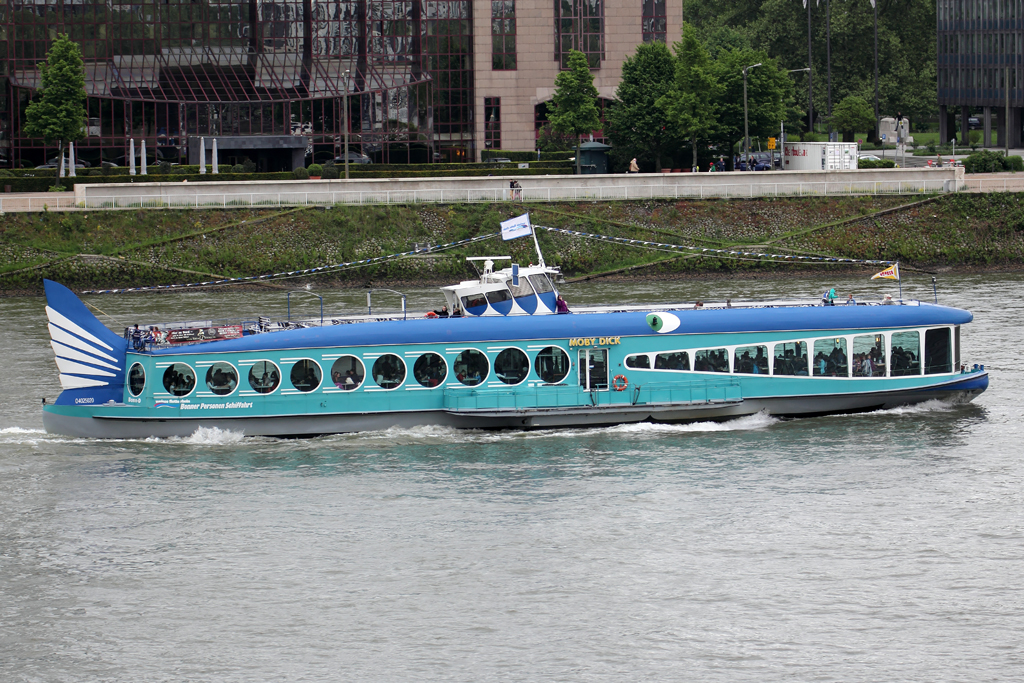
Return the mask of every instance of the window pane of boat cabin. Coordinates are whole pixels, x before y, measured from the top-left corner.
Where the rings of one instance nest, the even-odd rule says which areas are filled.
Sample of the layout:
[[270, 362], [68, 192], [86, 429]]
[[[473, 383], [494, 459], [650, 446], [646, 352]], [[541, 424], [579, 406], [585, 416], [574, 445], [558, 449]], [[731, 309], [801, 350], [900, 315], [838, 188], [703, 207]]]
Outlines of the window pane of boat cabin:
[[890, 363], [892, 376], [907, 376], [920, 374], [920, 334], [916, 331], [909, 332], [894, 332], [891, 336], [891, 344]]
[[812, 366], [814, 376], [829, 377], [848, 377], [848, 361], [846, 337], [819, 339], [814, 342]]
[[532, 296], [534, 293], [532, 287], [530, 286], [528, 278], [524, 276], [519, 276], [519, 285], [513, 285], [511, 278], [506, 282], [514, 297], [518, 298], [526, 296]]
[[194, 371], [189, 365], [182, 363], [174, 363], [165, 370], [163, 377], [163, 385], [166, 391], [175, 396], [184, 396], [190, 394], [196, 383], [196, 377]]
[[936, 374], [952, 372], [952, 354], [950, 329], [945, 327], [925, 331], [925, 374]]
[[485, 380], [489, 372], [489, 363], [484, 353], [471, 349], [467, 349], [456, 356], [453, 366], [453, 372], [460, 383], [470, 386], [478, 385]]
[[250, 369], [248, 377], [249, 384], [254, 391], [263, 394], [271, 393], [276, 389], [280, 382], [280, 372], [277, 366], [273, 363], [269, 361], [257, 361]]
[[773, 373], [777, 375], [808, 376], [808, 368], [807, 347], [805, 342], [787, 342], [774, 345], [774, 366]]
[[500, 290], [495, 290], [486, 292], [486, 299], [492, 304], [510, 300], [512, 296], [508, 289], [502, 289]]
[[414, 364], [414, 377], [419, 384], [425, 387], [433, 387], [438, 386], [444, 382], [447, 374], [447, 367], [440, 355], [433, 353], [426, 353], [417, 358]]
[[694, 358], [693, 369], [697, 372], [711, 372], [728, 373], [729, 369], [728, 354], [725, 348], [718, 349], [702, 350], [694, 352]]
[[534, 367], [537, 376], [544, 382], [548, 384], [557, 384], [563, 381], [569, 373], [570, 369], [569, 357], [564, 350], [558, 347], [547, 347], [539, 352], [535, 358]]
[[649, 356], [645, 354], [646, 355], [636, 355], [628, 356], [625, 360], [625, 367], [637, 369], [651, 369]]
[[516, 348], [508, 348], [499, 353], [494, 362], [495, 373], [503, 383], [512, 385], [521, 383], [529, 375], [530, 361], [524, 352]]
[[404, 381], [406, 374], [406, 368], [404, 363], [397, 355], [391, 354], [386, 354], [379, 357], [374, 363], [372, 370], [373, 377], [376, 384], [385, 389], [393, 389], [401, 385]]
[[854, 377], [886, 377], [884, 334], [862, 335], [854, 338], [852, 347], [853, 359], [852, 373]]
[[690, 371], [689, 355], [685, 352], [673, 352], [671, 353], [666, 353], [656, 354], [654, 369], [682, 371]]
[[365, 376], [365, 371], [362, 362], [354, 356], [347, 355], [341, 357], [334, 361], [331, 368], [331, 378], [334, 385], [338, 388], [345, 390], [353, 390], [362, 384]]
[[769, 374], [768, 365], [768, 361], [767, 346], [761, 345], [752, 346], [736, 347], [734, 354], [734, 361], [733, 365], [735, 373], [748, 374]]
[[554, 289], [546, 275], [542, 274], [528, 276], [538, 294], [552, 292]]
[[145, 386], [145, 371], [143, 367], [140, 363], [134, 363], [129, 371], [128, 384], [129, 391], [132, 396], [139, 396], [142, 392]]
[[954, 347], [955, 357], [955, 368], [961, 368], [961, 348], [960, 344], [961, 332], [961, 327], [958, 325], [954, 327], [954, 335], [955, 343]]
[[608, 378], [607, 349], [589, 349], [578, 351], [580, 386], [587, 390], [603, 390], [608, 388]]
[[222, 396], [232, 393], [236, 387], [238, 382], [237, 372], [229, 363], [223, 362], [219, 362], [212, 365], [207, 371], [205, 381], [209, 390], [216, 395]]
[[305, 359], [297, 362], [293, 365], [290, 374], [290, 379], [294, 388], [303, 392], [309, 392], [313, 391], [319, 387], [322, 377], [322, 373], [320, 367], [314, 360], [309, 359]]

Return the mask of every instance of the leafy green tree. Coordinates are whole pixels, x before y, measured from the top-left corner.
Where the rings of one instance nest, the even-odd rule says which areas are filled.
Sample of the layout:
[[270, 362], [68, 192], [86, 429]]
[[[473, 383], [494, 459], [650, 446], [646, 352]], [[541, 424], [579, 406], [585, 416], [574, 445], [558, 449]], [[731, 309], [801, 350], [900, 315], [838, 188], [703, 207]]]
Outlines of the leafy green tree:
[[832, 127], [842, 133], [844, 142], [852, 142], [856, 131], [873, 131], [875, 127], [873, 108], [864, 98], [851, 95], [843, 99], [839, 104], [834, 107], [831, 122]]
[[682, 39], [675, 46], [677, 56], [673, 89], [659, 100], [659, 104], [668, 114], [673, 126], [680, 135], [692, 143], [692, 168], [698, 168], [697, 143], [700, 138], [707, 139], [717, 123], [717, 100], [720, 89], [713, 72], [710, 54], [698, 38], [696, 30], [690, 24], [684, 24]]
[[748, 71], [747, 78], [748, 125], [751, 137], [767, 137], [773, 135], [786, 115], [793, 96], [793, 81], [764, 51], [748, 49], [733, 49], [719, 53], [718, 59], [711, 64], [711, 72], [720, 87], [717, 103], [717, 122], [715, 138], [720, 145], [731, 149], [732, 145], [743, 139], [744, 125], [743, 68], [760, 63], [759, 67]]
[[[47, 144], [58, 144], [58, 159], [63, 153], [65, 144], [79, 140], [84, 136], [84, 125], [87, 114], [85, 106], [86, 98], [83, 61], [79, 47], [65, 34], [60, 34], [52, 44], [45, 62], [38, 64], [41, 76], [38, 98], [27, 106], [25, 132], [28, 136], [43, 138]], [[59, 178], [55, 185], [59, 185]]]
[[567, 71], [560, 72], [555, 80], [555, 91], [547, 114], [553, 131], [576, 137], [576, 173], [580, 174], [579, 136], [593, 131], [601, 126], [597, 104], [598, 92], [593, 83], [586, 56], [581, 51], [573, 50], [569, 54]]
[[675, 61], [667, 46], [663, 42], [640, 43], [635, 54], [624, 61], [622, 71], [622, 79], [616, 91], [616, 102], [607, 115], [606, 129], [613, 147], [623, 149], [627, 155], [653, 161], [656, 171], [660, 173], [662, 153], [676, 136], [674, 127], [670, 126], [668, 111], [660, 102], [673, 89], [675, 73]]

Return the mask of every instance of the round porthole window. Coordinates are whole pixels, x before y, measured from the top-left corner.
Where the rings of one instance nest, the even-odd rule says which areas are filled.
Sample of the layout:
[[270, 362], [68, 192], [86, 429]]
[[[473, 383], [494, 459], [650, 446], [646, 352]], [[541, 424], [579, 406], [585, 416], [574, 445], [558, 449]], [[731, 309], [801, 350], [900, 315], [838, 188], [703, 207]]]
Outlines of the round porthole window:
[[548, 384], [556, 384], [562, 382], [569, 373], [571, 368], [568, 355], [560, 347], [548, 347], [541, 350], [536, 356], [534, 365], [537, 376], [544, 382]]
[[511, 385], [519, 384], [528, 377], [530, 369], [530, 364], [527, 355], [521, 350], [517, 348], [508, 348], [501, 351], [495, 359], [494, 364], [495, 375], [504, 383]]
[[267, 361], [256, 361], [250, 369], [248, 377], [249, 384], [253, 390], [261, 394], [269, 394], [276, 390], [280, 382], [280, 370], [273, 362]]
[[185, 396], [191, 393], [195, 387], [196, 383], [196, 376], [194, 370], [188, 365], [184, 363], [174, 363], [166, 369], [163, 376], [163, 385], [166, 391], [172, 395], [180, 397]]
[[238, 382], [238, 377], [237, 372], [231, 364], [224, 362], [217, 362], [210, 367], [207, 371], [205, 381], [209, 390], [216, 395], [221, 396], [231, 394], [237, 386]]
[[373, 377], [376, 384], [385, 389], [393, 389], [398, 387], [404, 382], [406, 374], [406, 368], [404, 363], [397, 355], [391, 354], [386, 354], [379, 357], [374, 363], [372, 370]]
[[319, 387], [322, 377], [322, 372], [319, 365], [313, 360], [309, 359], [305, 359], [297, 362], [292, 366], [290, 377], [293, 387], [299, 391], [304, 392], [310, 392], [315, 390]]
[[353, 390], [359, 387], [363, 382], [365, 375], [364, 366], [360, 360], [354, 356], [342, 356], [333, 363], [331, 370], [331, 375], [332, 381], [337, 388], [345, 390]]
[[486, 356], [478, 350], [468, 349], [457, 355], [452, 366], [457, 380], [464, 385], [473, 386], [480, 384], [485, 380], [489, 372], [489, 364]]
[[427, 353], [420, 356], [416, 361], [413, 369], [415, 378], [419, 384], [425, 387], [436, 387], [443, 383], [447, 374], [447, 367], [442, 357], [435, 353]]
[[146, 377], [144, 367], [139, 363], [135, 363], [130, 367], [128, 378], [128, 388], [131, 395], [137, 397], [144, 391]]

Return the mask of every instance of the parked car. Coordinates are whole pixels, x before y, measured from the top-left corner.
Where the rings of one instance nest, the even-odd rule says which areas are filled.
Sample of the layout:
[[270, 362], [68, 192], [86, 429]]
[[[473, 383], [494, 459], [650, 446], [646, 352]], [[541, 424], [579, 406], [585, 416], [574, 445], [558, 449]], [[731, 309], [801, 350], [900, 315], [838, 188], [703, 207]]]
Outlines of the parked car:
[[880, 157], [874, 155], [868, 154], [862, 154], [857, 157], [861, 160], [874, 161], [881, 161]]
[[[89, 162], [76, 158], [75, 165], [77, 167], [81, 166], [88, 167], [91, 165]], [[59, 157], [54, 157], [47, 161], [47, 164], [59, 165]], [[67, 157], [66, 160], [67, 163]]]
[[968, 126], [969, 130], [982, 129], [982, 124], [979, 117], [969, 117], [968, 122]]
[[[349, 164], [370, 164], [372, 161], [369, 156], [351, 150], [347, 152]], [[338, 166], [343, 166], [345, 162], [345, 154], [334, 157], [334, 164]]]

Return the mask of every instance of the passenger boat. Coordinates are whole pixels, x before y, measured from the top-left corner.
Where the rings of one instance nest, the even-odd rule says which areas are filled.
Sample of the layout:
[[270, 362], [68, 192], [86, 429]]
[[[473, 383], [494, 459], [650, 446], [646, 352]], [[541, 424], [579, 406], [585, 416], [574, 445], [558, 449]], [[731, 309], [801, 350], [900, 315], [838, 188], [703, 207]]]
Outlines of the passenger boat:
[[832, 305], [803, 300], [652, 306], [600, 306], [556, 314], [558, 269], [546, 266], [538, 250], [540, 265], [495, 269], [489, 257], [479, 278], [441, 289], [449, 310], [461, 309], [462, 317], [352, 316], [294, 324], [265, 320], [228, 326], [205, 323], [161, 331], [160, 343], [142, 343], [127, 330], [122, 336], [106, 328], [71, 291], [56, 282], [46, 281], [48, 327], [63, 390], [54, 403], [43, 406], [47, 432], [87, 437], [122, 438], [187, 436], [204, 427], [264, 436], [292, 437], [429, 425], [471, 429], [580, 427], [647, 421], [676, 422], [729, 419], [761, 412], [779, 416], [810, 416], [881, 409], [939, 399], [970, 401], [988, 387], [988, 372], [961, 360], [961, 328], [973, 319], [968, 311], [917, 301], [882, 301]]

